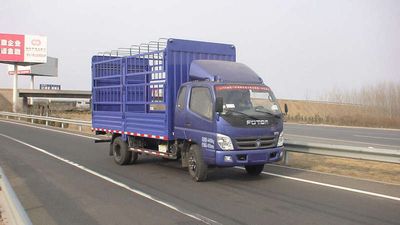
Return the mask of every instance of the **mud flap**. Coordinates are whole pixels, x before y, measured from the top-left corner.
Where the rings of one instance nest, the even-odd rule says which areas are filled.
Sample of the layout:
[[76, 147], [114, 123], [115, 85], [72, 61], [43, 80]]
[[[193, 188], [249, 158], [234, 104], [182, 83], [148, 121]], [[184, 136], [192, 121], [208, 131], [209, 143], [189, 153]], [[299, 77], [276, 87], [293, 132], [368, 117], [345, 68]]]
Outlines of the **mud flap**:
[[184, 143], [178, 147], [181, 148], [181, 160], [182, 168], [187, 168], [188, 166], [188, 156], [189, 144], [186, 142]]
[[111, 142], [109, 146], [109, 156], [113, 156], [113, 142]]

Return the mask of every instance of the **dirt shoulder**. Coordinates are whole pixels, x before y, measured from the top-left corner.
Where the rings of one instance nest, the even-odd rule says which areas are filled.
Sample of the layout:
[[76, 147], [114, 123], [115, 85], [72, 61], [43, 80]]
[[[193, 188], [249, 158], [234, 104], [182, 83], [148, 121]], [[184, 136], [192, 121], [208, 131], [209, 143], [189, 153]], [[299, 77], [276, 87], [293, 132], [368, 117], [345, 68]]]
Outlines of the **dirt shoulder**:
[[[287, 166], [304, 169], [321, 172], [341, 175], [384, 182], [395, 184], [400, 184], [400, 164], [392, 163], [387, 163], [363, 160], [352, 159], [315, 155], [311, 154], [293, 153], [289, 153], [289, 163]], [[283, 162], [279, 163], [283, 165]]]

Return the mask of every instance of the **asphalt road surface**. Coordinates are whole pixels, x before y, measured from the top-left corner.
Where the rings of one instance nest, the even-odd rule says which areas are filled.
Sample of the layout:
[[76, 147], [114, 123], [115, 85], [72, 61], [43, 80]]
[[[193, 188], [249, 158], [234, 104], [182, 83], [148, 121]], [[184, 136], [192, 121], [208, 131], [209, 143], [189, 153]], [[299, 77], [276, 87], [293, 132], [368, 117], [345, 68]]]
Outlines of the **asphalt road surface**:
[[211, 169], [208, 182], [196, 183], [192, 181], [187, 171], [180, 168], [178, 162], [145, 157], [140, 156], [137, 165], [121, 166], [116, 165], [108, 154], [108, 143], [94, 144], [92, 136], [70, 134], [63, 131], [41, 128], [0, 120], [0, 164], [8, 177], [21, 202], [34, 224], [206, 224], [372, 224], [400, 224], [400, 186], [299, 170], [274, 165], [266, 166], [264, 174], [258, 177], [248, 177], [241, 168], [219, 169]]
[[291, 124], [284, 124], [284, 129], [286, 140], [298, 141], [305, 142], [322, 143], [364, 147], [369, 147], [400, 150], [400, 130], [390, 129], [361, 128], [357, 127], [344, 127], [321, 125], [313, 125]]

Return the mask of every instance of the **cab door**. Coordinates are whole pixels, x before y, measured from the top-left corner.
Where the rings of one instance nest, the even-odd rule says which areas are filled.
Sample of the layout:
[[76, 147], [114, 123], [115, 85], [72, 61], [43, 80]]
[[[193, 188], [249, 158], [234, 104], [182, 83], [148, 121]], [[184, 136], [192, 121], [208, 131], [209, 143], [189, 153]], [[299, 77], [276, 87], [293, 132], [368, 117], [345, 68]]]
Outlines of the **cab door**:
[[190, 90], [187, 109], [187, 113], [184, 124], [185, 130], [186, 138], [191, 140], [199, 145], [203, 150], [204, 155], [203, 155], [206, 162], [211, 163], [215, 160], [215, 146], [216, 142], [215, 137], [214, 108], [212, 91], [209, 87], [205, 86], [192, 86]]
[[186, 139], [185, 130], [185, 123], [187, 111], [187, 91], [188, 87], [186, 86], [181, 86], [180, 90], [178, 92], [177, 101], [176, 99], [175, 113], [174, 120], [175, 128], [174, 130], [175, 134], [175, 138], [180, 139]]
[[200, 133], [209, 132], [214, 132], [213, 126], [213, 122], [214, 114], [212, 99], [213, 99], [211, 90], [205, 86], [192, 86], [189, 93], [188, 110], [184, 126], [188, 129], [195, 130]]

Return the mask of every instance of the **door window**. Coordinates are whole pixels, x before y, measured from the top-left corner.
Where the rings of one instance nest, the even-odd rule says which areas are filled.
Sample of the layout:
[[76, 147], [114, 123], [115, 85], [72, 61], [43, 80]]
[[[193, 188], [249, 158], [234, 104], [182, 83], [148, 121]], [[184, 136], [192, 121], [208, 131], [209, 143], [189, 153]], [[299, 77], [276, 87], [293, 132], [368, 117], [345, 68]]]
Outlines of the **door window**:
[[179, 110], [183, 110], [185, 106], [185, 100], [186, 86], [185, 86], [181, 88], [179, 93], [178, 96], [177, 103], [177, 107]]
[[191, 95], [189, 107], [191, 111], [192, 111], [199, 115], [208, 119], [212, 119], [212, 111], [213, 113], [212, 107], [212, 103], [211, 94], [208, 88], [204, 87], [193, 87], [191, 91]]

